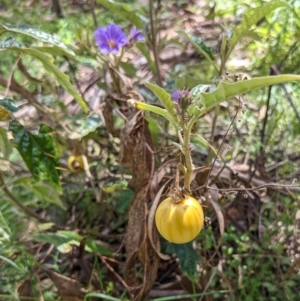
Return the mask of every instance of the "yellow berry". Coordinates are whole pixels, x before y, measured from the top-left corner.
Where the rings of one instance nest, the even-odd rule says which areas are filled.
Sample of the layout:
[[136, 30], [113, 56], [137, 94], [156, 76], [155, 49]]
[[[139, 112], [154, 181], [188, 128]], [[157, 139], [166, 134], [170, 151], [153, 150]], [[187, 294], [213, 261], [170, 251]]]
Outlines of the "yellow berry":
[[164, 238], [170, 242], [180, 244], [186, 243], [193, 240], [200, 232], [203, 226], [204, 220], [204, 215], [202, 207], [198, 201], [191, 196], [187, 196], [179, 202], [174, 203], [170, 197], [164, 200], [158, 207], [156, 211], [155, 217], [155, 221], [157, 228], [159, 232]]
[[70, 156], [68, 159], [68, 166], [70, 170], [71, 171], [75, 173], [80, 172], [84, 170], [84, 164], [83, 160], [82, 155], [77, 155], [79, 156]]

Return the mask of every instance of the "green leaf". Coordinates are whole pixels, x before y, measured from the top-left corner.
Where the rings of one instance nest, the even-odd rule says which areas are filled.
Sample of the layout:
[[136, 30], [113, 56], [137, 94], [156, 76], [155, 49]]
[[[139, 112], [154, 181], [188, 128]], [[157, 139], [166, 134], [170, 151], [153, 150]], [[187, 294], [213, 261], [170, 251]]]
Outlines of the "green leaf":
[[136, 11], [135, 5], [129, 5], [125, 3], [120, 2], [120, 1], [116, 2], [112, 0], [97, 0], [98, 3], [102, 5], [110, 11], [114, 13], [119, 17], [120, 17], [134, 25], [139, 29], [143, 29], [143, 22], [142, 22], [140, 17], [137, 16]]
[[125, 70], [126, 75], [127, 75], [132, 78], [134, 78], [136, 75], [136, 71], [137, 71], [133, 64], [132, 63], [124, 62], [120, 62], [120, 67]]
[[25, 54], [30, 55], [41, 61], [41, 62], [45, 68], [47, 70], [55, 76], [57, 80], [64, 89], [73, 96], [86, 113], [88, 112], [88, 108], [85, 102], [81, 96], [78, 92], [70, 82], [69, 77], [62, 72], [61, 73], [60, 69], [53, 64], [53, 58], [35, 49], [22, 47], [12, 46], [3, 47], [3, 45], [0, 45], [0, 49], [8, 49], [17, 51]]
[[140, 43], [136, 43], [135, 45], [145, 57], [147, 60], [148, 65], [153, 73], [155, 74], [157, 69], [156, 68], [155, 62], [152, 60], [149, 49], [148, 50], [145, 44], [146, 43], [138, 42]]
[[8, 224], [1, 211], [0, 212], [0, 228], [6, 232], [7, 234], [11, 234], [11, 230], [9, 226], [8, 225]]
[[67, 138], [72, 139], [80, 139], [86, 136], [90, 133], [95, 131], [98, 127], [102, 125], [102, 121], [98, 114], [94, 114], [84, 119], [77, 119], [75, 123], [76, 124], [71, 124], [69, 125], [72, 131], [71, 135]]
[[14, 47], [21, 48], [25, 48], [25, 45], [22, 43], [17, 41], [11, 37], [8, 38], [3, 41], [0, 41], [0, 48], [4, 49]]
[[183, 31], [178, 31], [178, 33], [184, 36], [196, 46], [196, 47], [200, 52], [202, 54], [210, 61], [214, 61], [215, 60], [212, 52], [212, 48], [206, 45], [202, 39], [198, 37], [194, 36]]
[[55, 56], [67, 56], [71, 58], [74, 56], [72, 54], [71, 56], [68, 52], [67, 54], [63, 49], [57, 47], [49, 46], [36, 46], [31, 48], [39, 51], [43, 53], [47, 53], [52, 55]]
[[172, 117], [167, 110], [163, 109], [153, 105], [149, 105], [145, 103], [137, 101], [135, 101], [134, 105], [139, 109], [141, 110], [148, 111], [155, 113], [164, 117], [171, 122], [173, 122], [174, 121]]
[[159, 125], [157, 118], [153, 118], [149, 115], [151, 114], [147, 114], [146, 118], [148, 123], [148, 127], [151, 135], [153, 144], [156, 146], [158, 146], [159, 142], [159, 138], [160, 138], [163, 132], [163, 131]]
[[[236, 96], [241, 95], [253, 90], [264, 87], [278, 84], [288, 82], [296, 81], [300, 81], [300, 75], [280, 75], [276, 76], [259, 77], [234, 83], [220, 82], [218, 86], [214, 91], [207, 93], [201, 93], [199, 100], [199, 105], [205, 105], [200, 109], [197, 107], [191, 108], [193, 109], [188, 112], [197, 116], [198, 118], [203, 115], [222, 102]], [[197, 110], [197, 113], [193, 112], [193, 110]]]
[[[201, 79], [200, 79], [196, 77], [185, 74], [186, 75], [181, 76], [176, 78], [176, 85], [175, 83], [176, 88], [181, 89], [191, 89], [197, 85], [201, 82]], [[203, 80], [203, 84], [208, 84], [206, 83], [208, 82]]]
[[[79, 245], [83, 238], [83, 236], [82, 236], [77, 233], [73, 231], [59, 231], [55, 233], [37, 233], [33, 235], [33, 236], [36, 241], [45, 242], [52, 244], [58, 248], [59, 248], [63, 245], [70, 243], [71, 244]], [[112, 252], [108, 249], [102, 245], [90, 239], [88, 239], [86, 245], [86, 251], [91, 252], [98, 252], [102, 254], [107, 256], [112, 255]]]
[[57, 151], [54, 140], [50, 132], [51, 128], [42, 124], [41, 123], [39, 133], [35, 134], [28, 132], [18, 121], [14, 120], [9, 123], [9, 130], [13, 132], [14, 137], [13, 144], [19, 152], [32, 175], [36, 180], [46, 180], [50, 182], [56, 189], [61, 189], [58, 172], [56, 168], [59, 164], [59, 159]]
[[0, 256], [0, 260], [4, 261], [5, 262], [16, 269], [20, 271], [22, 269], [14, 263], [14, 262], [7, 258], [1, 255]]
[[214, 63], [214, 59], [211, 48], [205, 45], [202, 39], [200, 38], [198, 38], [183, 31], [178, 31], [178, 33], [184, 36], [190, 41], [192, 42], [192, 43], [203, 56], [213, 65], [217, 73], [218, 73], [218, 68], [216, 64]]
[[126, 214], [126, 212], [128, 212], [134, 193], [132, 190], [128, 189], [124, 189], [117, 192], [113, 195], [113, 197], [117, 202], [117, 211], [122, 214]]
[[87, 240], [86, 245], [86, 251], [90, 252], [99, 253], [103, 255], [109, 256], [113, 254], [113, 252], [108, 249], [99, 243], [98, 243], [89, 237]]
[[74, 52], [70, 49], [63, 43], [54, 37], [50, 34], [41, 31], [37, 29], [25, 24], [17, 25], [4, 24], [0, 24], [0, 35], [4, 33], [5, 32], [13, 32], [22, 34], [33, 37], [34, 38], [40, 41], [52, 44], [57, 50], [57, 51], [61, 51], [64, 55], [68, 55], [75, 56]]
[[11, 112], [13, 112], [17, 111], [17, 107], [15, 105], [13, 100], [6, 98], [2, 99], [0, 99], [0, 121], [5, 121], [11, 116]]
[[128, 182], [125, 180], [116, 180], [118, 181], [108, 183], [106, 186], [102, 187], [102, 190], [106, 193], [110, 193], [108, 194], [114, 193], [118, 191], [126, 189], [128, 185]]
[[252, 40], [256, 41], [260, 41], [262, 40], [260, 36], [259, 37], [258, 33], [253, 30], [251, 30], [247, 32], [246, 35], [246, 36], [251, 38]]
[[175, 146], [178, 150], [183, 151], [183, 148], [181, 144], [171, 141], [170, 143]]
[[27, 178], [19, 178], [16, 182], [15, 180], [14, 184], [19, 184], [23, 186], [25, 188], [29, 190], [41, 200], [47, 203], [51, 203], [56, 205], [65, 210], [65, 208], [59, 197], [59, 191], [58, 191], [51, 186], [45, 183], [41, 182], [37, 182], [35, 181], [31, 178], [25, 177]]
[[190, 243], [182, 244], [175, 244], [171, 243], [167, 246], [166, 251], [166, 253], [172, 254], [176, 254], [179, 260], [181, 268], [183, 273], [187, 275], [190, 279], [195, 281], [197, 278], [197, 272], [196, 268], [197, 262], [197, 256], [196, 252], [193, 247], [193, 242], [188, 242]]
[[176, 113], [173, 102], [171, 99], [171, 96], [162, 88], [154, 84], [148, 83], [146, 85], [159, 99], [163, 105], [166, 109], [168, 113], [172, 116], [176, 116]]
[[4, 98], [0, 99], [0, 106], [1, 106], [7, 110], [11, 112], [15, 112], [19, 109], [18, 108], [15, 104], [14, 100], [7, 98]]
[[240, 26], [238, 27], [233, 28], [232, 35], [232, 36], [229, 40], [229, 48], [227, 54], [227, 58], [228, 58], [230, 54], [240, 39], [244, 36], [248, 35], [249, 32], [251, 32], [251, 28], [261, 19], [274, 10], [281, 7], [291, 8], [291, 5], [286, 2], [282, 1], [277, 1], [279, 2], [272, 2], [265, 5], [261, 7], [261, 6], [258, 7], [253, 9], [249, 9], [244, 15], [241, 22]]
[[200, 98], [201, 94], [201, 93], [206, 92], [208, 92], [209, 91], [211, 86], [209, 85], [205, 85], [199, 84], [201, 85], [198, 85], [192, 89], [190, 93], [191, 93], [191, 96], [195, 99], [196, 99]]
[[6, 159], [8, 159], [12, 151], [12, 147], [9, 140], [8, 139], [7, 134], [7, 130], [6, 130], [1, 127], [0, 128], [0, 150], [3, 154], [3, 157]]

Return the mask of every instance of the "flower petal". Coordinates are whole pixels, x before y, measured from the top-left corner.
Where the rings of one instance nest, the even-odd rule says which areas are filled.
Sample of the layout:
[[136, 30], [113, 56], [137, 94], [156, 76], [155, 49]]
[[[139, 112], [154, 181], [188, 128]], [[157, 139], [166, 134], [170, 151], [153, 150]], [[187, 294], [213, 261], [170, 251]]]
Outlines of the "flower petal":
[[119, 26], [113, 23], [108, 25], [104, 28], [99, 28], [95, 31], [94, 35], [95, 39], [98, 44], [99, 49], [102, 53], [106, 54], [110, 53], [117, 54], [120, 48], [120, 47], [124, 46], [127, 42], [127, 38], [125, 34]]

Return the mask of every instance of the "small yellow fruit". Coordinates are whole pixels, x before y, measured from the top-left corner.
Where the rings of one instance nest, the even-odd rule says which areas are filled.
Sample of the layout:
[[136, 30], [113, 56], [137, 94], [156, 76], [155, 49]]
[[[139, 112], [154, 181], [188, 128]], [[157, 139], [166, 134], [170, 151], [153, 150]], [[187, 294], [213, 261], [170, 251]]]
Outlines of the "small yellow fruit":
[[158, 207], [156, 211], [155, 217], [155, 221], [157, 228], [159, 232], [164, 238], [170, 242], [180, 244], [186, 243], [193, 240], [197, 236], [201, 230], [203, 226], [204, 220], [204, 215], [202, 207], [197, 200], [190, 196], [188, 196], [178, 203], [174, 203], [170, 197], [164, 200]]
[[71, 172], [72, 171], [74, 173], [80, 172], [84, 170], [84, 164], [83, 160], [82, 155], [77, 155], [79, 156], [70, 156], [68, 159], [68, 166]]

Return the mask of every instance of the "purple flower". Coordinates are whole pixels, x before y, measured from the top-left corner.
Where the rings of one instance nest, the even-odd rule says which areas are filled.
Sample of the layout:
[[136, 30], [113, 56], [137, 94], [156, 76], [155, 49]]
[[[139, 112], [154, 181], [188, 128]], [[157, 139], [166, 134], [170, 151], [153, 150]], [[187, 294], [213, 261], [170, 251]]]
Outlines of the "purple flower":
[[129, 36], [129, 40], [132, 40], [130, 39], [137, 41], [143, 41], [144, 39], [143, 34], [142, 36], [142, 31], [137, 29], [134, 25], [130, 32]]
[[119, 49], [127, 43], [127, 38], [125, 34], [119, 26], [113, 23], [112, 23], [103, 28], [99, 28], [95, 31], [94, 36], [97, 43], [100, 51], [104, 54], [110, 54], [108, 53], [117, 54], [119, 50]]
[[178, 90], [174, 90], [171, 95], [173, 100], [173, 101], [178, 102], [180, 101], [181, 95], [180, 91]]

